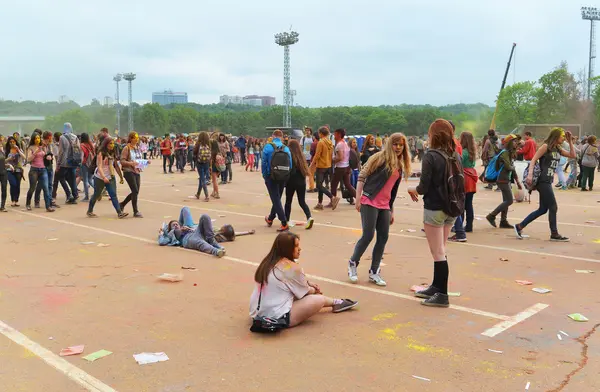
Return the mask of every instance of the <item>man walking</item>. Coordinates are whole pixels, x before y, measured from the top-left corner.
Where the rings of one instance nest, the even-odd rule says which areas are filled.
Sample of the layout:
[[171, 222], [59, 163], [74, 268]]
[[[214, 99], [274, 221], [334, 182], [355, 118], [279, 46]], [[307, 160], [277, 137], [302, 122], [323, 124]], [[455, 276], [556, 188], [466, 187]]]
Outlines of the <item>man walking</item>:
[[271, 227], [276, 216], [281, 220], [281, 226], [277, 231], [285, 231], [289, 230], [284, 210], [281, 201], [281, 197], [286, 183], [289, 178], [292, 167], [292, 160], [289, 148], [282, 143], [283, 133], [281, 130], [274, 130], [272, 137], [272, 142], [265, 145], [262, 154], [262, 174], [272, 203], [272, 207], [269, 215], [264, 218], [269, 228]]
[[240, 156], [241, 166], [245, 166], [247, 164], [246, 155], [246, 145], [247, 143], [245, 138], [243, 134], [241, 134], [239, 138], [236, 140], [236, 144], [235, 144], [238, 149], [240, 153]]

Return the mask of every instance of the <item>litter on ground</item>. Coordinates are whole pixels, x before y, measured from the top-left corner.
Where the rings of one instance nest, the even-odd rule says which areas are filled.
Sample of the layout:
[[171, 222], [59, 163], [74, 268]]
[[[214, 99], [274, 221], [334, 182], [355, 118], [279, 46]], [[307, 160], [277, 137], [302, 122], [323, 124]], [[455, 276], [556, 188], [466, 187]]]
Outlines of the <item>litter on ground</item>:
[[169, 358], [164, 352], [152, 353], [147, 353], [143, 352], [145, 353], [135, 354], [133, 356], [134, 358], [139, 365], [149, 364], [154, 363], [161, 362], [169, 360]]
[[176, 274], [164, 273], [160, 275], [157, 278], [163, 281], [176, 282], [182, 281], [183, 279], [183, 274]]
[[588, 318], [583, 315], [579, 313], [572, 313], [574, 314], [569, 314], [568, 317], [575, 321], [582, 322], [587, 322], [588, 320]]
[[105, 357], [112, 354], [112, 352], [103, 349], [90, 354], [82, 358], [90, 362], [93, 362], [98, 359]]
[[552, 291], [551, 289], [543, 288], [533, 288], [532, 291], [533, 291], [540, 294], [544, 294], [548, 293]]
[[532, 285], [532, 282], [531, 281], [523, 280], [515, 280], [515, 282], [521, 285]]
[[61, 356], [66, 356], [77, 355], [83, 353], [84, 349], [84, 345], [76, 345], [78, 346], [73, 346], [62, 349], [60, 353], [58, 354]]

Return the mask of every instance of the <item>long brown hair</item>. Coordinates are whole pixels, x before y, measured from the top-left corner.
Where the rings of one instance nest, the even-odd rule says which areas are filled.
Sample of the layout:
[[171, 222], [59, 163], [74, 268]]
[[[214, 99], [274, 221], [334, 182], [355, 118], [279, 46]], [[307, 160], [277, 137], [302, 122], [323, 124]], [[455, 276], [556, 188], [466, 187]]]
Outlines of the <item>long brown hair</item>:
[[553, 128], [544, 142], [547, 146], [548, 150], [552, 149], [556, 147], [561, 148], [561, 145], [559, 145], [558, 140], [561, 136], [563, 136], [565, 132], [563, 128], [558, 127], [554, 127], [556, 128]]
[[372, 134], [368, 134], [365, 139], [363, 144], [361, 153], [363, 153], [364, 154], [368, 147], [370, 147], [369, 143], [372, 139], [373, 142], [373, 146], [375, 146], [375, 139], [373, 135]]
[[199, 151], [200, 146], [209, 146], [210, 142], [210, 139], [208, 133], [204, 131], [203, 131], [199, 133], [197, 140], [197, 142], [194, 147], [194, 152], [193, 154], [197, 156]]
[[309, 171], [308, 166], [305, 158], [302, 152], [299, 142], [293, 139], [288, 142], [288, 147], [290, 150], [292, 158], [292, 167], [296, 169], [301, 172], [304, 177], [309, 176]]
[[268, 275], [282, 258], [285, 258], [291, 261], [294, 261], [294, 257], [295, 242], [299, 239], [298, 235], [291, 232], [281, 232], [275, 239], [270, 251], [257, 268], [254, 278], [255, 282], [262, 284], [266, 284], [268, 280]]
[[467, 150], [469, 155], [469, 160], [472, 161], [475, 159], [476, 155], [476, 147], [475, 143], [474, 138], [471, 132], [465, 131], [463, 131], [460, 136], [460, 143], [463, 149], [463, 150]]
[[455, 149], [455, 144], [453, 136], [453, 127], [447, 120], [443, 119], [437, 119], [429, 126], [429, 147], [432, 149], [438, 149], [444, 152], [450, 156], [454, 155]]
[[[394, 133], [389, 138], [382, 151], [380, 151], [371, 156], [360, 173], [360, 178], [366, 178], [380, 167], [386, 165], [388, 171], [391, 175], [396, 170], [400, 170], [403, 176], [409, 177], [411, 173], [411, 157], [407, 140], [405, 135], [401, 133]], [[400, 142], [402, 142], [404, 146], [401, 157], [399, 159], [393, 148], [393, 145]]]

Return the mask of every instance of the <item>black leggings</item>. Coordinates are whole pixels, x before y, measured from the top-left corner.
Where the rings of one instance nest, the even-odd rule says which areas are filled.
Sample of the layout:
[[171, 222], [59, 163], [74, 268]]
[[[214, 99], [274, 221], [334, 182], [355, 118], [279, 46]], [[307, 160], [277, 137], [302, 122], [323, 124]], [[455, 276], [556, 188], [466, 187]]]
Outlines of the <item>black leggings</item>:
[[325, 177], [329, 173], [330, 169], [328, 168], [318, 168], [316, 171], [316, 184], [318, 191], [318, 203], [322, 205], [323, 197], [323, 193], [331, 199], [332, 198], [332, 194], [331, 193], [323, 184]]
[[0, 207], [4, 209], [7, 197], [7, 173], [3, 173], [5, 174], [0, 174], [0, 184], [1, 200]]
[[306, 193], [306, 179], [301, 180], [292, 178], [287, 182], [285, 192], [286, 192], [285, 207], [285, 213], [287, 221], [291, 220], [290, 219], [291, 213], [291, 207], [295, 192], [297, 194], [298, 202], [300, 206], [303, 210], [307, 219], [311, 218], [311, 213], [309, 208], [306, 203], [305, 199]]
[[131, 200], [134, 213], [138, 213], [138, 197], [141, 184], [141, 177], [139, 173], [128, 172], [124, 172], [123, 175], [128, 184], [130, 188], [131, 192], [123, 201], [121, 204], [121, 211], [127, 205]]
[[540, 197], [539, 208], [528, 215], [519, 225], [522, 230], [529, 224], [544, 214], [549, 213], [549, 223], [551, 234], [558, 234], [557, 225], [557, 216], [558, 206], [553, 191], [551, 183], [538, 183], [536, 187]]

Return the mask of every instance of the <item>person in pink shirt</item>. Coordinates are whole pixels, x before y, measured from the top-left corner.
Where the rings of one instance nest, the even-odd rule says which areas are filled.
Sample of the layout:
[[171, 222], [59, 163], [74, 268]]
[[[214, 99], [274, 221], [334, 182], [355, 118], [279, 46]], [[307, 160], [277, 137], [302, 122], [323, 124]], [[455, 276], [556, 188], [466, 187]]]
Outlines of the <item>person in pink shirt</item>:
[[394, 133], [390, 137], [383, 150], [376, 153], [369, 159], [359, 175], [356, 192], [356, 209], [361, 213], [362, 231], [362, 236], [356, 244], [348, 265], [348, 273], [350, 281], [354, 283], [358, 282], [357, 268], [361, 258], [377, 232], [377, 238], [373, 250], [371, 266], [369, 273], [369, 281], [379, 286], [387, 286], [380, 274], [380, 265], [389, 233], [389, 227], [394, 221], [393, 205], [402, 176], [409, 177], [411, 170], [411, 159], [406, 137], [401, 133]]
[[334, 197], [336, 197], [338, 184], [343, 181], [345, 187], [349, 194], [351, 201], [356, 196], [356, 192], [354, 188], [351, 184], [350, 177], [351, 172], [350, 165], [350, 148], [344, 139], [346, 133], [345, 129], [336, 129], [334, 133], [335, 144], [333, 162], [335, 167], [333, 178], [331, 184], [331, 192]]
[[27, 193], [26, 206], [27, 210], [31, 212], [31, 201], [39, 182], [42, 184], [42, 190], [44, 195], [45, 207], [48, 212], [54, 212], [51, 197], [48, 186], [48, 175], [45, 167], [44, 160], [47, 151], [41, 140], [41, 135], [38, 133], [34, 133], [27, 148], [26, 157], [27, 161], [31, 166], [28, 177], [29, 179], [30, 187]]

